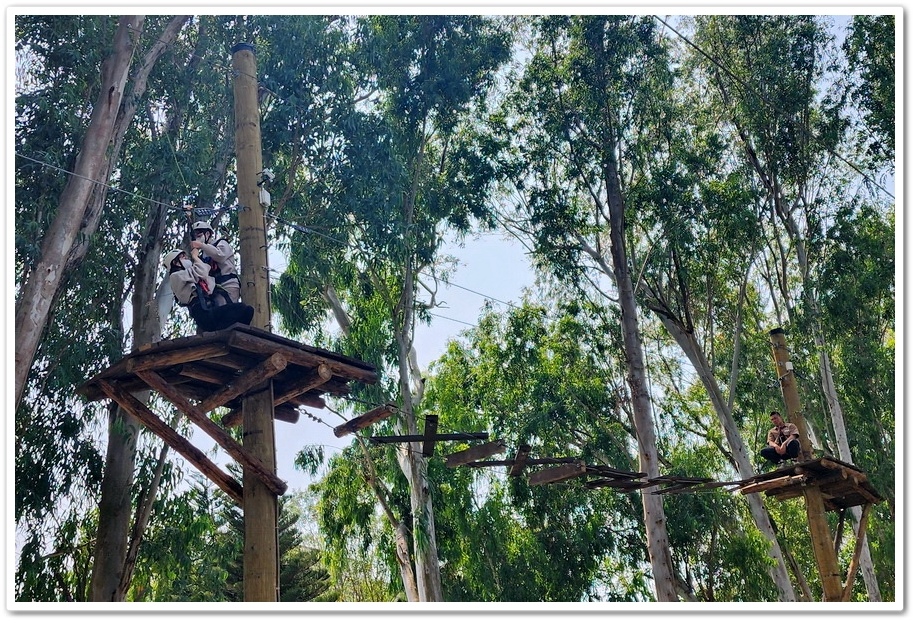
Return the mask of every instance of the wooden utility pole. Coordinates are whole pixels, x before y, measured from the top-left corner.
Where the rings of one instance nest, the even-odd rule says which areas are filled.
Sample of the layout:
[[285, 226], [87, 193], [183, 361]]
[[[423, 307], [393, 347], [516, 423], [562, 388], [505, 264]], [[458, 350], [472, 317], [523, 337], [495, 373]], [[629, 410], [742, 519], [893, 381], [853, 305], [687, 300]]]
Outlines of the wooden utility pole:
[[[233, 86], [235, 107], [235, 139], [238, 184], [241, 298], [255, 309], [251, 326], [270, 331], [270, 312], [266, 230], [264, 212], [260, 202], [259, 178], [262, 171], [261, 139], [258, 100], [258, 83], [253, 45], [239, 42], [232, 49]], [[250, 469], [243, 469], [244, 554], [243, 565], [244, 601], [279, 601], [278, 499]], [[273, 385], [269, 381], [267, 389], [244, 399], [242, 405], [244, 448], [276, 474], [276, 447], [273, 420]]]
[[[803, 488], [810, 534], [824, 594], [823, 601], [841, 601], [843, 596], [843, 588], [840, 575], [837, 555], [826, 519], [826, 512], [823, 496], [818, 486], [809, 486]], [[812, 457], [812, 447], [807, 432], [807, 426], [802, 410], [792, 363], [786, 343], [784, 331], [779, 327], [770, 331], [771, 346], [787, 412], [787, 419], [796, 425], [799, 431], [801, 448], [800, 459], [809, 461]]]

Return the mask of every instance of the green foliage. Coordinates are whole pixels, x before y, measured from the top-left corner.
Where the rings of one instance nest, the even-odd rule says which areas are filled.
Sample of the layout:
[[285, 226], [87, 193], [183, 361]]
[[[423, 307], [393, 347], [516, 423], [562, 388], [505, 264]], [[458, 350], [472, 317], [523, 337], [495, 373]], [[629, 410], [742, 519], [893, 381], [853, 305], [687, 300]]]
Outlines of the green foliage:
[[[505, 439], [509, 458], [523, 442], [532, 445], [531, 457], [581, 457], [625, 470], [633, 466], [627, 418], [620, 410], [619, 383], [607, 369], [605, 333], [595, 332], [587, 316], [528, 304], [503, 316], [488, 313], [468, 335], [466, 344], [451, 343], [428, 382], [427, 399], [440, 416], [440, 425], [456, 430], [490, 430], [495, 438]], [[640, 532], [640, 507], [635, 498], [606, 491], [589, 491], [574, 484], [530, 488], [523, 478], [506, 478], [502, 468], [444, 469], [440, 462], [432, 462], [431, 478], [438, 482], [437, 527], [443, 560], [443, 586], [450, 599], [482, 601], [579, 601], [590, 595], [606, 556], [637, 565], [644, 555]], [[520, 575], [517, 570], [523, 563], [528, 572]], [[645, 584], [640, 593], [649, 594]]]
[[896, 121], [895, 104], [896, 100], [895, 15], [854, 15], [848, 29], [848, 36], [843, 46], [850, 68], [861, 76], [861, 81], [854, 83], [852, 87], [853, 97], [863, 111], [868, 134], [864, 138], [868, 155], [878, 163], [893, 166], [895, 152], [895, 137]]

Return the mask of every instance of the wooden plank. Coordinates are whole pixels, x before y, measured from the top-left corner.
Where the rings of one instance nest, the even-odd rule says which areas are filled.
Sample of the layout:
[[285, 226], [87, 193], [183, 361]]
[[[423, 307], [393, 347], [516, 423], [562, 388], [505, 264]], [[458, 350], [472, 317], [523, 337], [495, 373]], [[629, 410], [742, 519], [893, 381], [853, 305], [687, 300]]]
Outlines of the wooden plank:
[[[437, 434], [431, 438], [435, 441], [454, 441], [485, 440], [489, 437], [489, 433], [483, 432], [476, 432], [472, 433], [463, 433]], [[426, 441], [428, 437], [422, 434], [414, 435], [373, 436], [369, 437], [369, 441], [377, 444]]]
[[127, 361], [126, 368], [127, 373], [134, 373], [146, 370], [159, 369], [171, 366], [228, 354], [229, 348], [226, 344], [214, 343], [209, 343], [180, 349], [145, 354], [133, 357]]
[[559, 483], [584, 474], [586, 473], [586, 466], [583, 460], [575, 463], [564, 464], [554, 467], [544, 469], [534, 473], [529, 478], [529, 485], [533, 486], [544, 484]]
[[646, 488], [652, 485], [644, 481], [611, 478], [607, 479], [596, 479], [585, 482], [586, 488], [593, 489], [606, 487], [615, 489], [626, 492]]
[[[589, 472], [606, 477], [620, 479], [634, 479], [646, 477], [648, 474], [641, 472], [635, 472], [615, 469], [605, 465], [588, 466]], [[669, 477], [664, 477], [664, 482], [681, 482], [686, 479], [676, 476]], [[711, 479], [688, 479], [692, 482], [707, 482]], [[660, 479], [653, 479], [648, 482], [656, 481]]]
[[799, 484], [806, 480], [807, 476], [802, 473], [797, 475], [789, 475], [769, 480], [750, 484], [740, 488], [741, 494], [747, 494], [781, 488]]
[[322, 364], [315, 369], [309, 372], [299, 379], [296, 383], [279, 388], [275, 386], [274, 404], [278, 405], [309, 391], [319, 387], [332, 378], [332, 372], [326, 365]]
[[223, 471], [209, 459], [206, 455], [164, 422], [132, 395], [118, 386], [100, 378], [97, 382], [104, 393], [137, 419], [172, 448], [187, 460], [229, 496], [241, 507], [243, 496], [242, 486], [231, 476]]
[[223, 448], [231, 457], [254, 473], [265, 485], [272, 492], [279, 496], [285, 492], [287, 485], [270, 470], [256, 457], [251, 455], [234, 439], [213, 422], [206, 414], [178, 393], [170, 386], [156, 373], [151, 370], [137, 372], [150, 386], [166, 398]]
[[246, 370], [252, 366], [252, 363], [260, 360], [260, 358], [236, 353], [229, 352], [229, 353], [214, 357], [207, 358], [204, 360], [208, 364], [220, 367], [236, 373]]
[[229, 384], [213, 393], [210, 397], [201, 402], [197, 406], [200, 411], [207, 413], [217, 407], [224, 405], [236, 397], [270, 379], [286, 367], [287, 361], [284, 356], [279, 353], [275, 353], [268, 358], [232, 380]]
[[[300, 415], [299, 411], [295, 408], [284, 406], [275, 406], [273, 415], [275, 420], [294, 424], [298, 422]], [[240, 409], [235, 409], [221, 418], [222, 425], [227, 428], [240, 426], [243, 420], [243, 416]]]
[[271, 352], [281, 353], [289, 362], [308, 367], [314, 368], [322, 364], [326, 365], [333, 373], [348, 379], [358, 380], [367, 383], [374, 383], [378, 381], [378, 376], [375, 371], [340, 361], [311, 352], [283, 344], [269, 341], [265, 344], [265, 340], [244, 332], [234, 331], [230, 337], [228, 342], [231, 348], [250, 352], [263, 353], [266, 347]]
[[527, 464], [527, 460], [531, 449], [531, 446], [527, 444], [520, 444], [510, 468], [508, 471], [508, 476], [520, 476]]
[[438, 414], [426, 414], [425, 419], [425, 423], [424, 436], [422, 450], [422, 456], [428, 458], [434, 454], [437, 428], [438, 428]]
[[195, 362], [183, 365], [178, 370], [178, 374], [181, 376], [217, 385], [224, 385], [232, 381], [233, 375], [221, 371], [209, 366]]
[[384, 419], [388, 417], [393, 413], [397, 411], [397, 407], [393, 404], [387, 403], [371, 410], [358, 417], [354, 418], [343, 424], [338, 426], [333, 429], [335, 436], [339, 438], [367, 427], [376, 422]]
[[468, 448], [468, 449], [453, 453], [446, 456], [445, 466], [453, 468], [491, 456], [504, 451], [506, 447], [503, 440], [499, 439], [494, 441]]

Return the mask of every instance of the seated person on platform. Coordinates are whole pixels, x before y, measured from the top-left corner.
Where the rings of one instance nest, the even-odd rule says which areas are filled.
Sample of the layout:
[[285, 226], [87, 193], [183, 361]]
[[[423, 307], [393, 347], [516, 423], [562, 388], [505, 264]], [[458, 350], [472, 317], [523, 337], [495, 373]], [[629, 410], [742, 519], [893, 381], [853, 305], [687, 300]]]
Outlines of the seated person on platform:
[[773, 427], [769, 430], [767, 438], [767, 446], [761, 450], [760, 454], [770, 462], [777, 464], [787, 460], [797, 458], [800, 451], [799, 432], [796, 424], [785, 422], [781, 415], [778, 411], [772, 411], [770, 417]]
[[210, 266], [201, 261], [198, 249], [192, 249], [190, 260], [183, 250], [173, 250], [166, 255], [163, 262], [169, 272], [169, 280], [174, 296], [180, 305], [188, 307], [191, 316], [196, 323], [200, 332], [218, 331], [237, 323], [249, 324], [255, 311], [251, 306], [241, 303], [226, 302], [230, 298], [220, 291], [210, 273]]

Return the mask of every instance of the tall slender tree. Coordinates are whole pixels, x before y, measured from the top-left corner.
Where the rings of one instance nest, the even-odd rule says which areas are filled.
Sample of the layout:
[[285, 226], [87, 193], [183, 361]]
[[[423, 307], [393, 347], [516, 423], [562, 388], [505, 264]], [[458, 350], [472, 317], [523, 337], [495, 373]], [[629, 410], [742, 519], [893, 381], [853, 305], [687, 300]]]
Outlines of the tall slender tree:
[[[338, 168], [319, 181], [321, 185], [339, 188], [334, 206], [319, 221], [314, 211], [309, 219], [328, 227], [330, 249], [312, 236], [294, 235], [288, 278], [280, 287], [307, 288], [335, 306], [335, 317], [341, 320], [345, 338], [338, 344], [342, 350], [368, 358], [395, 381], [371, 398], [396, 403], [400, 409], [393, 420], [397, 433], [418, 435], [422, 421], [416, 409], [422, 399], [423, 383], [413, 347], [414, 327], [423, 312], [421, 274], [432, 270], [444, 226], [466, 228], [475, 214], [483, 215], [483, 197], [487, 187], [486, 172], [474, 169], [478, 156], [463, 125], [469, 109], [485, 94], [497, 67], [508, 58], [508, 39], [487, 19], [474, 16], [377, 16], [358, 21], [354, 31], [358, 54], [351, 63], [370, 80], [363, 86], [375, 105], [353, 107], [345, 117], [334, 119], [341, 145]], [[435, 601], [442, 600], [433, 504], [426, 463], [418, 443], [406, 443], [395, 451], [400, 476], [406, 480], [409, 503], [406, 515], [388, 514], [396, 537], [400, 573], [408, 600]], [[293, 322], [299, 310], [280, 304], [280, 310]], [[283, 293], [278, 300], [308, 300], [304, 295]], [[326, 259], [315, 261], [317, 249], [327, 249]], [[387, 497], [386, 486], [372, 489], [381, 497]]]
[[124, 16], [119, 19], [117, 29], [114, 34], [111, 52], [102, 64], [98, 93], [92, 109], [92, 113], [72, 175], [61, 195], [54, 219], [43, 238], [41, 255], [36, 264], [30, 267], [19, 276], [20, 289], [16, 301], [15, 326], [16, 344], [15, 367], [15, 404], [18, 409], [39, 343], [51, 310], [51, 306], [65, 277], [64, 269], [93, 194], [98, 191], [98, 184], [105, 184], [104, 174], [113, 155], [110, 148], [133, 57], [142, 31], [144, 16]]
[[[801, 335], [810, 335], [814, 344], [823, 398], [827, 406], [836, 451], [843, 461], [853, 462], [850, 446], [816, 294], [817, 261], [824, 252], [824, 231], [838, 215], [840, 199], [833, 191], [828, 172], [834, 172], [842, 133], [841, 103], [822, 86], [828, 74], [830, 58], [824, 51], [830, 39], [824, 24], [813, 15], [801, 19], [784, 16], [726, 16], [700, 19], [696, 41], [709, 53], [702, 59], [741, 144], [743, 154], [765, 198], [769, 216], [765, 224], [772, 231], [770, 247], [784, 305], [789, 312], [789, 321]], [[860, 565], [872, 600], [881, 601], [870, 553], [866, 547]], [[725, 73], [720, 59], [737, 59]], [[862, 510], [855, 507], [853, 526], [857, 529]]]
[[[538, 20], [535, 31], [536, 52], [514, 98], [519, 122], [510, 130], [519, 137], [518, 149], [525, 163], [517, 181], [523, 200], [519, 206], [526, 227], [532, 230], [539, 250], [557, 274], [576, 269], [582, 256], [592, 257], [612, 286], [612, 295], [620, 310], [620, 328], [627, 369], [627, 380], [639, 445], [639, 469], [653, 477], [659, 474], [657, 441], [639, 327], [640, 319], [635, 288], [637, 269], [631, 257], [628, 215], [633, 207], [626, 194], [627, 182], [635, 172], [630, 161], [640, 133], [639, 128], [658, 112], [655, 95], [669, 85], [668, 56], [650, 17], [555, 16]], [[659, 496], [643, 496], [647, 547], [658, 601], [676, 601], [677, 595], [663, 505]]]

